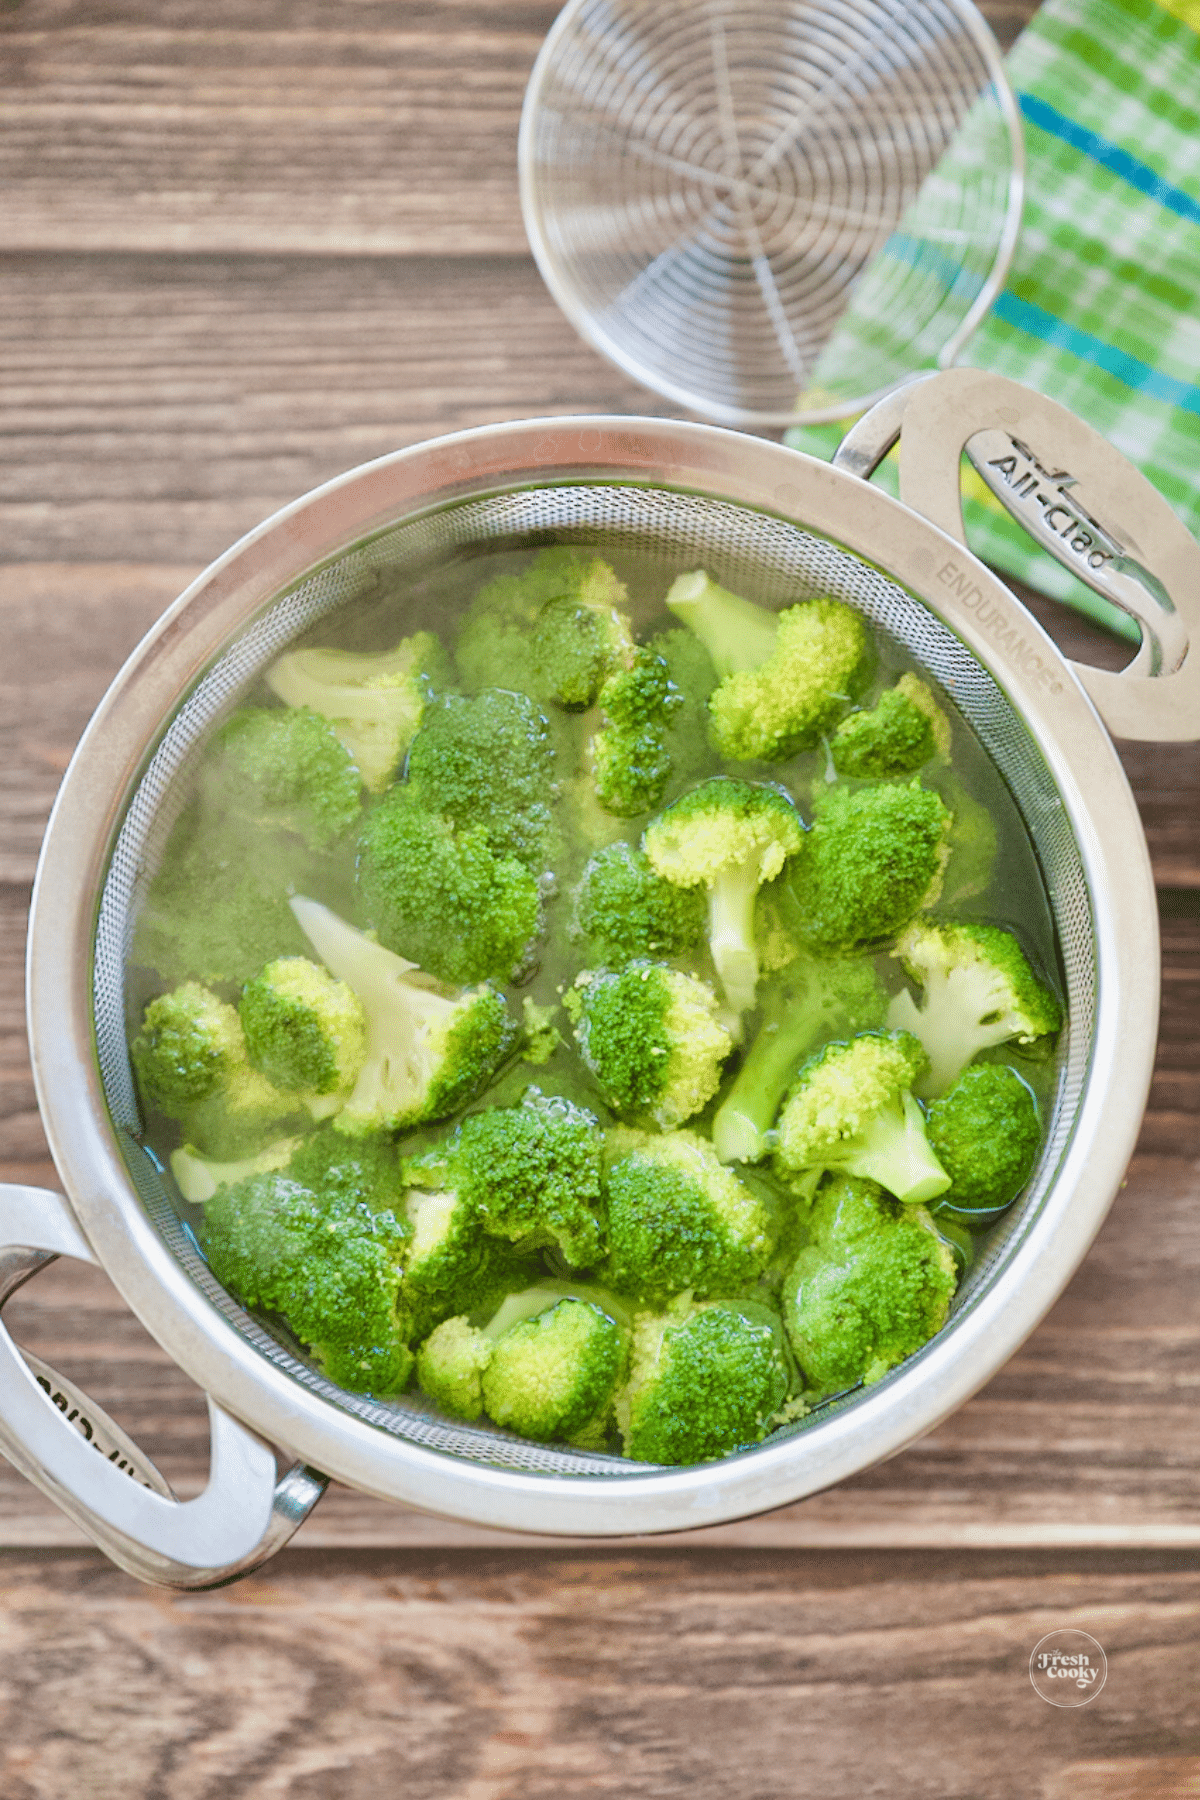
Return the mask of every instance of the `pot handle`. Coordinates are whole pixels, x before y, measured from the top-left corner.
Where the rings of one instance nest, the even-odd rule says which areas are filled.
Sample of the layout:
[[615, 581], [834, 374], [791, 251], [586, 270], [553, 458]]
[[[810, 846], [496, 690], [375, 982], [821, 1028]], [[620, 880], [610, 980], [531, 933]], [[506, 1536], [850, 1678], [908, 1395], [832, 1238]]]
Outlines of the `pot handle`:
[[1040, 546], [1083, 582], [1133, 616], [1141, 628], [1142, 645], [1128, 668], [1118, 674], [1075, 662], [1071, 665], [1111, 731], [1118, 737], [1161, 742], [1200, 741], [1200, 547], [1156, 488], [1093, 428], [1056, 402], [1004, 377], [969, 369], [953, 369], [917, 380], [881, 400], [852, 427], [833, 458], [834, 464], [866, 479], [899, 439], [901, 500], [963, 544], [960, 462], [964, 453], [987, 486]]
[[[224, 1585], [260, 1565], [290, 1538], [325, 1490], [328, 1478], [298, 1462], [277, 1479], [274, 1450], [210, 1399], [211, 1456], [209, 1481], [201, 1495], [180, 1502], [156, 1467], [112, 1420], [75, 1385], [37, 1358], [20, 1350], [0, 1321], [0, 1452], [74, 1521], [118, 1566], [144, 1581], [174, 1589], [204, 1589]], [[61, 1255], [97, 1262], [62, 1196], [45, 1189], [0, 1185], [0, 1308], [28, 1278]]]

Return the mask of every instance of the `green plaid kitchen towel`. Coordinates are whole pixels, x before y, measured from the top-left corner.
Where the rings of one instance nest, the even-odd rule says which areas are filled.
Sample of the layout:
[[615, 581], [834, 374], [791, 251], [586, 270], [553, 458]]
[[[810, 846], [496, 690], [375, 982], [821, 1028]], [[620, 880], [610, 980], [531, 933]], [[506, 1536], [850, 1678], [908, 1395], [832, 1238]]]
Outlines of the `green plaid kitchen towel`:
[[[1058, 400], [1095, 426], [1145, 473], [1200, 537], [1200, 0], [1046, 0], [1007, 60], [1023, 118], [1029, 166], [1022, 232], [1005, 287], [959, 361], [1014, 378]], [[964, 485], [964, 513], [973, 549], [1000, 568], [1136, 636], [1136, 628], [1038, 550], [970, 470]], [[828, 349], [839, 359], [889, 326], [870, 312], [870, 275]], [[842, 426], [795, 428], [786, 441], [816, 454], [831, 455]], [[903, 228], [880, 255], [904, 254], [903, 243], [920, 233], [920, 197]], [[971, 153], [970, 144], [955, 144], [946, 159]], [[894, 486], [894, 471], [885, 466], [880, 478]]]

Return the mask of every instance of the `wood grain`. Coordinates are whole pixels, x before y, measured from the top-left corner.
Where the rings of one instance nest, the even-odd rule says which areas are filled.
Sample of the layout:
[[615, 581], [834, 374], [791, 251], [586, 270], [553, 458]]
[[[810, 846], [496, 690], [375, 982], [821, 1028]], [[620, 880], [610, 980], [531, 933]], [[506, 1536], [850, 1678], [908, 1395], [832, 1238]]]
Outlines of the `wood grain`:
[[[1142, 1554], [1084, 1560], [1064, 1553], [951, 1555], [730, 1552], [311, 1554], [287, 1550], [264, 1575], [221, 1593], [184, 1597], [142, 1592], [90, 1554], [0, 1558], [0, 1789], [8, 1800], [362, 1800], [399, 1793], [407, 1800], [561, 1800], [564, 1795], [730, 1800], [1185, 1800], [1200, 1784], [1200, 1723], [1193, 1684], [1200, 1574], [1178, 1559]], [[1036, 1643], [1054, 1629], [1085, 1630], [1103, 1646], [1107, 1684], [1085, 1708], [1052, 1708], [1031, 1689], [1027, 1666]]]

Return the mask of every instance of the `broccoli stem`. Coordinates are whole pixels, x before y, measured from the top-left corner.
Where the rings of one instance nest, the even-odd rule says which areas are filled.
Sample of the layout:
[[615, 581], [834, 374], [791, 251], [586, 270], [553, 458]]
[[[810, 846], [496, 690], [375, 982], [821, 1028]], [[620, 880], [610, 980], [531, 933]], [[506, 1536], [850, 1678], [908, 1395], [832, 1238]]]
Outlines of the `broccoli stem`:
[[918, 1103], [908, 1091], [903, 1095], [903, 1110], [889, 1106], [858, 1137], [847, 1141], [844, 1155], [837, 1157], [837, 1165], [852, 1175], [875, 1180], [904, 1204], [922, 1204], [946, 1192], [952, 1181], [926, 1140], [924, 1116]]
[[761, 1161], [769, 1151], [768, 1137], [785, 1094], [802, 1059], [812, 1047], [822, 1024], [823, 1011], [814, 982], [797, 1005], [764, 1020], [734, 1083], [713, 1121], [713, 1145], [722, 1163]]
[[719, 677], [756, 669], [771, 656], [775, 648], [778, 626], [777, 615], [719, 586], [702, 569], [677, 576], [666, 597], [666, 607], [693, 631], [708, 652]]
[[709, 941], [711, 954], [730, 1008], [737, 1014], [745, 1013], [754, 1007], [759, 973], [759, 961], [754, 932], [755, 900], [759, 884], [760, 862], [756, 857], [751, 864], [731, 868], [720, 873], [709, 891]]

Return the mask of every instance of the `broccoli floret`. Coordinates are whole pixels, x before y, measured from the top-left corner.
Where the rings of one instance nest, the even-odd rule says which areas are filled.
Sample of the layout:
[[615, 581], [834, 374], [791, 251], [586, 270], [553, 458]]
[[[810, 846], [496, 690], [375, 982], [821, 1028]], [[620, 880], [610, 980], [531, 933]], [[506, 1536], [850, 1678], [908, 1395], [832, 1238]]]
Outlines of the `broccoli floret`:
[[276, 1087], [308, 1090], [315, 1095], [330, 1096], [335, 1105], [355, 1087], [366, 1054], [367, 1030], [362, 1004], [353, 989], [304, 957], [291, 957], [270, 962], [243, 990], [239, 1012], [249, 1059]]
[[255, 1156], [228, 1161], [204, 1156], [188, 1144], [170, 1153], [170, 1168], [182, 1198], [192, 1204], [202, 1204], [211, 1199], [219, 1187], [238, 1183], [253, 1175], [286, 1168], [301, 1141], [298, 1136], [279, 1139]]
[[805, 1058], [822, 1042], [883, 1024], [888, 1002], [871, 960], [853, 958], [820, 960], [805, 956], [790, 964], [784, 977], [772, 985], [755, 1039], [732, 1086], [713, 1119], [713, 1144], [721, 1162], [757, 1162], [767, 1155], [771, 1142], [769, 1135], [783, 1099]]
[[704, 941], [705, 903], [699, 888], [679, 888], [656, 874], [644, 852], [624, 841], [597, 852], [586, 866], [575, 897], [575, 930], [587, 943], [597, 963], [613, 967], [636, 957], [684, 957], [699, 949]]
[[873, 709], [853, 713], [841, 721], [830, 743], [830, 753], [838, 775], [874, 779], [909, 776], [934, 757], [948, 758], [951, 746], [950, 724], [925, 683], [907, 673], [881, 695]]
[[448, 1141], [407, 1164], [410, 1181], [420, 1188], [454, 1192], [464, 1216], [484, 1232], [517, 1243], [523, 1253], [555, 1244], [572, 1268], [594, 1267], [603, 1249], [600, 1217], [602, 1136], [596, 1116], [565, 1098], [545, 1095], [532, 1086], [517, 1105], [494, 1106], [465, 1118]]
[[324, 648], [294, 650], [284, 654], [267, 670], [266, 682], [289, 707], [307, 708], [327, 720], [353, 761], [365, 786], [373, 793], [381, 793], [393, 777], [419, 725], [434, 683], [441, 686], [444, 675], [443, 653], [436, 635], [421, 631], [404, 640], [391, 652], [360, 653]]
[[787, 875], [809, 945], [817, 950], [850, 952], [896, 935], [917, 912], [937, 900], [946, 859], [951, 817], [938, 795], [914, 780], [911, 784], [882, 784], [856, 789], [834, 788], [814, 802], [814, 823]]
[[601, 1448], [616, 1388], [625, 1371], [628, 1339], [615, 1318], [592, 1300], [572, 1297], [547, 1298], [537, 1312], [497, 1331], [499, 1317], [486, 1329], [494, 1348], [481, 1377], [482, 1403], [489, 1417], [498, 1425], [537, 1441], [559, 1438], [586, 1448]]
[[538, 881], [519, 860], [494, 854], [482, 829], [456, 832], [450, 824], [416, 804], [407, 787], [396, 787], [368, 814], [359, 846], [358, 891], [367, 915], [384, 945], [445, 982], [467, 985], [490, 979], [507, 980], [523, 965], [540, 928], [541, 905]]
[[666, 660], [646, 647], [637, 648], [629, 667], [620, 669], [605, 682], [599, 693], [599, 703], [606, 725], [590, 740], [589, 753], [596, 793], [602, 808], [621, 817], [636, 817], [649, 811], [661, 801], [672, 768], [667, 727], [684, 702], [670, 679]]
[[[538, 552], [523, 572], [497, 576], [480, 588], [463, 618], [456, 646], [456, 659], [463, 683], [470, 691], [497, 685], [542, 698], [552, 698], [556, 685], [577, 693], [589, 667], [588, 650], [609, 639], [615, 660], [624, 660], [629, 644], [625, 589], [609, 566], [589, 553], [569, 546], [554, 546]], [[566, 613], [578, 609], [598, 621], [594, 629], [586, 618], [577, 624], [575, 642], [570, 636]], [[564, 702], [570, 705], [589, 705], [590, 700]], [[545, 627], [540, 644], [538, 627]]]
[[516, 858], [538, 874], [545, 868], [551, 836], [555, 754], [546, 717], [527, 695], [490, 687], [473, 698], [446, 694], [428, 707], [409, 751], [407, 787], [412, 797], [429, 812], [442, 816], [461, 832], [480, 832], [495, 856]]
[[802, 1066], [779, 1118], [777, 1164], [785, 1180], [815, 1169], [833, 1170], [879, 1182], [900, 1200], [913, 1205], [933, 1199], [947, 1191], [951, 1180], [927, 1143], [923, 1113], [911, 1090], [928, 1066], [920, 1041], [906, 1031], [861, 1033], [847, 1042], [833, 1042]]
[[803, 825], [788, 795], [776, 787], [718, 776], [696, 786], [667, 807], [645, 830], [642, 847], [656, 873], [680, 888], [706, 887], [709, 899], [709, 947], [729, 1005], [738, 1014], [754, 1005], [760, 963], [754, 933], [755, 900], [759, 886], [777, 876], [788, 858], [799, 852], [804, 839]]
[[1061, 1027], [1062, 1013], [1056, 997], [1037, 977], [1013, 934], [995, 926], [918, 920], [901, 937], [893, 952], [909, 975], [923, 990], [920, 1006], [905, 989], [891, 1002], [888, 1024], [914, 1032], [929, 1053], [930, 1069], [918, 1091], [924, 1094], [941, 1094], [980, 1050], [1013, 1039], [1025, 1046], [1049, 1039]]
[[557, 1005], [540, 1006], [530, 995], [522, 997], [523, 1024], [520, 1051], [521, 1059], [529, 1065], [540, 1067], [548, 1063], [564, 1041], [555, 1021], [559, 1009]]
[[690, 1131], [675, 1131], [659, 1136], [618, 1129], [608, 1135], [611, 1160], [606, 1175], [610, 1262], [608, 1275], [615, 1288], [655, 1307], [687, 1289], [699, 1298], [735, 1292], [751, 1285], [767, 1266], [776, 1240], [776, 1221], [766, 1201], [720, 1164], [710, 1143]]
[[582, 973], [565, 998], [582, 1056], [614, 1111], [635, 1117], [644, 1116], [666, 1131], [701, 1110], [719, 1087], [722, 1066], [733, 1047], [733, 1035], [721, 1019], [716, 997], [706, 983], [659, 963], [636, 959], [618, 973]]
[[199, 1237], [216, 1277], [246, 1305], [282, 1314], [298, 1339], [310, 1347], [329, 1378], [344, 1387], [381, 1396], [400, 1392], [407, 1382], [413, 1362], [396, 1306], [408, 1226], [391, 1209], [376, 1211], [347, 1184], [319, 1190], [281, 1171], [219, 1188], [207, 1206]]
[[564, 589], [544, 601], [533, 624], [531, 648], [532, 663], [539, 685], [537, 692], [567, 710], [578, 711], [593, 705], [605, 681], [618, 669], [629, 667], [634, 657], [634, 646], [626, 608], [627, 592], [610, 567], [596, 557], [588, 562], [570, 552], [571, 562], [562, 561]]
[[249, 833], [223, 821], [203, 820], [195, 806], [188, 808], [175, 827], [137, 920], [132, 950], [133, 962], [156, 971], [165, 982], [176, 983], [189, 979], [240, 986], [273, 958], [303, 953], [306, 945], [288, 906], [288, 894], [314, 882], [314, 859], [298, 838]]
[[694, 1304], [685, 1293], [661, 1315], [639, 1315], [635, 1325], [629, 1379], [616, 1397], [615, 1410], [627, 1457], [663, 1464], [692, 1464], [721, 1457], [762, 1441], [784, 1406], [793, 1383], [791, 1360], [781, 1322], [769, 1308], [757, 1302], [727, 1299]]
[[998, 848], [998, 835], [995, 821], [987, 808], [966, 791], [962, 783], [951, 770], [939, 769], [936, 774], [936, 784], [952, 814], [952, 823], [947, 842], [948, 856], [939, 900], [948, 908], [984, 893], [991, 882]]
[[678, 780], [693, 779], [712, 761], [708, 741], [709, 699], [719, 679], [709, 653], [691, 630], [680, 627], [655, 635], [647, 641], [646, 649], [665, 661], [669, 677], [682, 702], [668, 723], [666, 737], [672, 777]]
[[281, 1091], [251, 1065], [237, 1011], [198, 983], [189, 983], [150, 1002], [145, 1011], [141, 1030], [131, 1045], [131, 1057], [144, 1098], [155, 1109], [182, 1123], [185, 1140], [205, 1154], [220, 1159], [236, 1159], [257, 1154], [285, 1120], [294, 1119], [304, 1103], [300, 1093]]
[[667, 597], [666, 606], [701, 638], [722, 680], [710, 699], [711, 736], [721, 755], [736, 760], [780, 761], [815, 746], [865, 683], [871, 665], [871, 642], [864, 620], [850, 607], [826, 597], [809, 600], [775, 614], [729, 593], [700, 571], [678, 577]]
[[459, 1315], [442, 1320], [419, 1347], [416, 1362], [417, 1379], [421, 1391], [450, 1417], [475, 1423], [483, 1413], [482, 1376], [491, 1360], [494, 1348], [493, 1340], [481, 1329], [471, 1325], [467, 1317]]
[[307, 707], [270, 709], [247, 707], [234, 714], [207, 749], [200, 771], [199, 787], [202, 809], [218, 819], [234, 818], [257, 830], [294, 832], [311, 850], [325, 851], [354, 824], [361, 810], [360, 775], [348, 752], [328, 722]]
[[316, 953], [355, 997], [364, 1019], [365, 1045], [353, 1089], [336, 1119], [338, 1131], [354, 1134], [384, 1129], [399, 1129], [454, 1113], [484, 1087], [515, 1044], [519, 1032], [501, 994], [485, 984], [465, 991], [448, 991], [416, 967], [358, 931], [316, 901], [300, 898], [293, 902], [295, 913]]
[[950, 1089], [930, 1106], [927, 1117], [927, 1139], [952, 1180], [939, 1205], [972, 1214], [997, 1212], [1008, 1206], [1028, 1181], [1041, 1140], [1041, 1129], [1036, 1100], [1030, 1088], [1010, 1066], [999, 1064], [981, 1064], [967, 1068]]
[[807, 1241], [784, 1284], [784, 1320], [808, 1389], [815, 1394], [830, 1394], [880, 1379], [889, 1369], [921, 1347], [943, 1325], [957, 1281], [956, 1259], [923, 1207], [898, 1205], [869, 1180], [827, 1179], [815, 1197], [806, 1223]]

